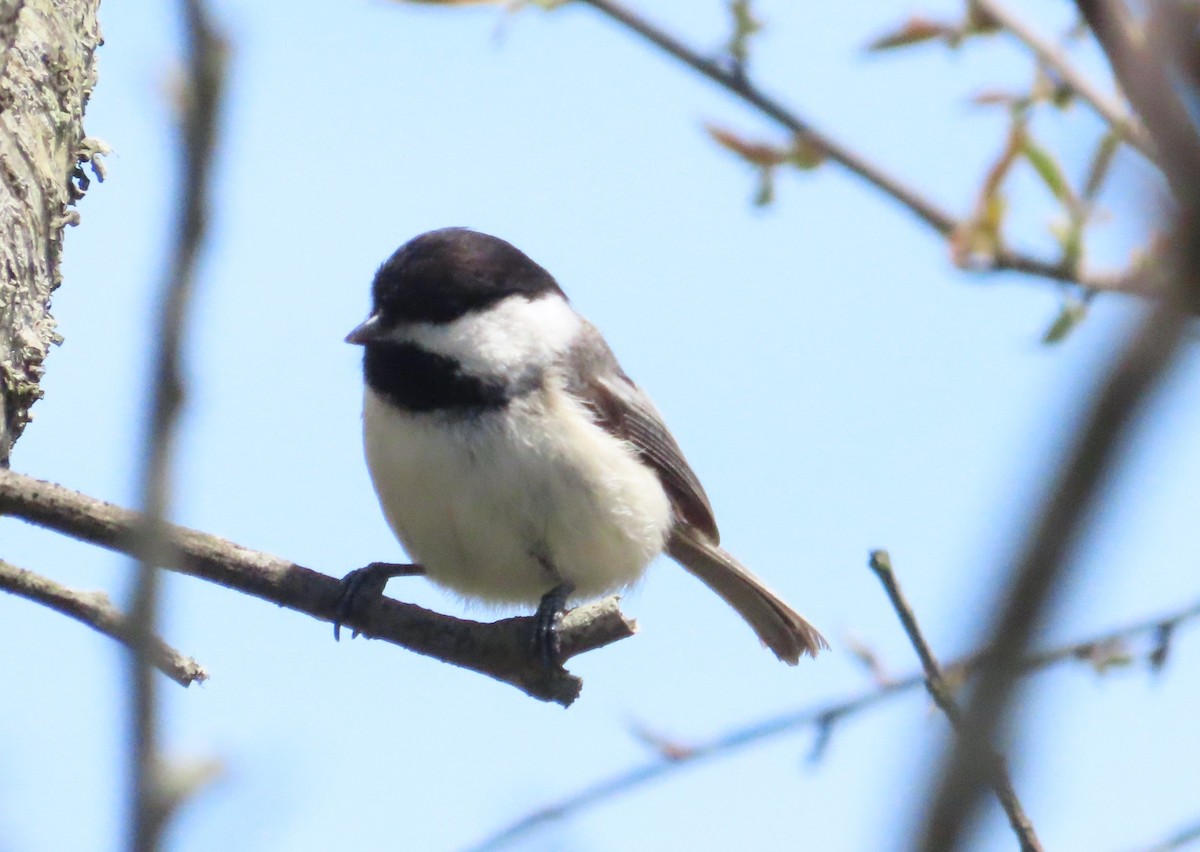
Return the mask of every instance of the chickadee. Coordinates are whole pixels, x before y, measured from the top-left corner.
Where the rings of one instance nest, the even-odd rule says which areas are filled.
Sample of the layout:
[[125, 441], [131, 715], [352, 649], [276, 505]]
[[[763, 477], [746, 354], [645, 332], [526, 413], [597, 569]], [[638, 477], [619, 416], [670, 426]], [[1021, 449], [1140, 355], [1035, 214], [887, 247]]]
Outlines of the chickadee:
[[828, 646], [821, 634], [721, 547], [709, 498], [647, 395], [625, 375], [601, 334], [572, 308], [553, 276], [502, 239], [462, 228], [445, 228], [420, 235], [399, 248], [374, 276], [372, 314], [345, 339], [365, 348], [364, 444], [370, 474], [384, 513], [395, 535], [433, 581], [470, 599], [509, 604], [538, 604], [538, 624], [548, 632], [568, 599], [589, 599], [631, 586], [664, 550], [733, 607], [778, 657], [791, 664]]

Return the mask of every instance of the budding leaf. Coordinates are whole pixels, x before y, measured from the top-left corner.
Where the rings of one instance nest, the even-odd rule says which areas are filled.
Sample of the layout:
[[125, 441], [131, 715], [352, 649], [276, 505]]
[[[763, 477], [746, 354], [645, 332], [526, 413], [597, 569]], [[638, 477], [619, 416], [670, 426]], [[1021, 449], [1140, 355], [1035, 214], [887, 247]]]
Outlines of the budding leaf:
[[761, 207], [765, 207], [771, 204], [774, 200], [774, 168], [770, 167], [765, 167], [760, 170], [758, 187], [753, 202], [755, 206]]
[[978, 92], [969, 98], [969, 102], [973, 105], [978, 106], [990, 106], [995, 105], [1012, 106], [1019, 98], [1019, 96], [1001, 90], [991, 89], [987, 89]]
[[1066, 204], [1071, 204], [1074, 199], [1068, 183], [1058, 163], [1051, 154], [1034, 142], [1028, 135], [1024, 135], [1021, 146], [1021, 153], [1032, 166], [1042, 180], [1058, 200]]
[[801, 170], [811, 170], [822, 164], [827, 157], [827, 150], [812, 138], [806, 135], [797, 135], [793, 141], [793, 145], [787, 161]]
[[1065, 269], [1073, 271], [1077, 269], [1083, 253], [1083, 218], [1073, 216], [1069, 223], [1062, 225], [1051, 225], [1051, 231], [1058, 240], [1062, 250], [1061, 264]]
[[915, 15], [897, 29], [878, 37], [868, 44], [866, 48], [869, 52], [876, 52], [903, 47], [938, 39], [948, 40], [957, 37], [957, 30], [953, 27]]
[[1043, 345], [1054, 345], [1065, 339], [1079, 324], [1087, 314], [1087, 303], [1071, 297], [1065, 301], [1058, 316], [1043, 335], [1042, 340]]
[[710, 136], [719, 144], [753, 165], [761, 167], [775, 166], [786, 161], [792, 152], [767, 143], [746, 140], [730, 131], [713, 125], [706, 125], [706, 129]]
[[968, 269], [980, 264], [987, 265], [993, 260], [1002, 242], [1001, 230], [1007, 207], [1005, 197], [993, 187], [991, 193], [981, 199], [975, 218], [963, 222], [950, 236], [950, 247], [952, 260], [959, 268]]
[[731, 58], [737, 66], [743, 66], [747, 63], [749, 56], [749, 44], [750, 38], [762, 30], [762, 24], [754, 15], [750, 7], [750, 0], [731, 0], [730, 9], [733, 20], [733, 31], [728, 44], [728, 50]]

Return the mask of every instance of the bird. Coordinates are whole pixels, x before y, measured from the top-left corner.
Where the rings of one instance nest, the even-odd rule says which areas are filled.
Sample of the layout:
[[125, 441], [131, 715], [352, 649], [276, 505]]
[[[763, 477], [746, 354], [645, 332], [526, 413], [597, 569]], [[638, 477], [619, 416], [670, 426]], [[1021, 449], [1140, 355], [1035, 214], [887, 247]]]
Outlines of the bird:
[[[346, 342], [363, 347], [363, 440], [368, 471], [383, 513], [394, 535], [432, 581], [466, 600], [500, 605], [537, 605], [535, 643], [551, 665], [557, 652], [556, 629], [568, 604], [631, 588], [655, 558], [665, 552], [726, 602], [780, 660], [793, 665], [829, 646], [820, 633], [722, 546], [709, 497], [647, 394], [626, 375], [601, 333], [574, 308], [553, 276], [510, 242], [469, 228], [451, 227], [425, 232], [403, 244], [379, 268], [372, 283], [370, 315], [347, 335]], [[365, 583], [359, 571], [347, 575], [346, 601]]]

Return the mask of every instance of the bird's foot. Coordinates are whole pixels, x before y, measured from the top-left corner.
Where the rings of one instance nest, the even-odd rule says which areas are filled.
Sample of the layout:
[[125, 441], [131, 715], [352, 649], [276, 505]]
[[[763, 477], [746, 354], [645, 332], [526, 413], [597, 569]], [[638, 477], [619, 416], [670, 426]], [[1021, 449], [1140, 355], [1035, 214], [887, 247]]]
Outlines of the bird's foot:
[[[363, 567], [350, 571], [341, 579], [341, 590], [337, 603], [333, 622], [335, 641], [340, 639], [340, 630], [343, 622], [360, 612], [371, 602], [381, 597], [388, 581], [394, 577], [423, 575], [425, 571], [421, 565], [375, 562]], [[352, 631], [352, 639], [358, 635], [358, 629]]]
[[564, 581], [544, 594], [534, 615], [534, 649], [548, 670], [561, 667], [561, 643], [560, 630], [565, 610], [566, 602], [575, 589], [575, 585], [568, 581]]

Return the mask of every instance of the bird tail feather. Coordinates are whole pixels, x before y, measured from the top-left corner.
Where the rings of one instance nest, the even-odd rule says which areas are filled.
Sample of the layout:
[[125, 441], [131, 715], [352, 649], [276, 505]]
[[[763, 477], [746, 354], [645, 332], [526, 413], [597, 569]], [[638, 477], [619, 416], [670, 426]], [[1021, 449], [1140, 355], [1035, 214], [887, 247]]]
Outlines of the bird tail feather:
[[697, 531], [681, 526], [672, 532], [667, 548], [668, 554], [727, 602], [751, 627], [764, 645], [771, 649], [778, 658], [793, 666], [804, 653], [814, 658], [821, 649], [828, 649], [829, 645], [822, 635], [728, 552], [708, 541]]

